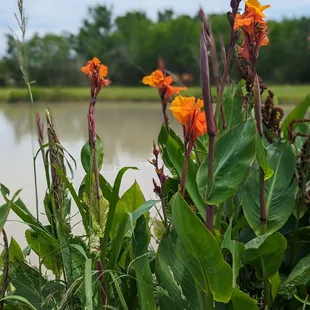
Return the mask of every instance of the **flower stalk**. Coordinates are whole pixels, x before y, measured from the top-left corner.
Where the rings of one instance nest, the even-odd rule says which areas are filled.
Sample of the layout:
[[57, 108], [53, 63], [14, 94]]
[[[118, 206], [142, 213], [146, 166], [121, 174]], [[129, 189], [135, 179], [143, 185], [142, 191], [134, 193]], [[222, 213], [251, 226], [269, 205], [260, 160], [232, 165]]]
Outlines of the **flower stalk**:
[[[263, 135], [262, 119], [261, 108], [261, 103], [260, 84], [259, 80], [258, 75], [255, 75], [254, 80], [254, 95], [255, 111], [255, 115], [257, 127], [257, 130], [261, 139], [262, 139]], [[265, 176], [264, 171], [260, 166], [260, 177], [259, 175], [260, 180], [259, 185], [260, 183], [260, 211], [261, 229], [261, 233], [264, 234], [266, 229], [267, 217], [266, 205], [265, 192], [265, 182], [264, 180]]]
[[[215, 121], [213, 115], [211, 92], [210, 86], [209, 65], [207, 51], [207, 42], [204, 28], [204, 24], [202, 24], [202, 28], [200, 40], [200, 74], [202, 90], [202, 94], [204, 103], [204, 109], [207, 125], [207, 130], [209, 138], [208, 166], [208, 179], [206, 201], [213, 183], [214, 167], [215, 138], [217, 130]], [[214, 231], [213, 230], [213, 206], [208, 204], [207, 203], [206, 210], [207, 216], [206, 221], [206, 225], [210, 232]]]
[[226, 84], [227, 85], [229, 77], [229, 73], [233, 56], [234, 48], [238, 39], [239, 35], [239, 34], [234, 31], [234, 21], [238, 11], [239, 5], [241, 1], [242, 0], [232, 0], [231, 3], [231, 7], [232, 11], [227, 13], [228, 18], [230, 25], [230, 31], [229, 46], [228, 50], [224, 67], [224, 69], [221, 81], [217, 94], [217, 102], [215, 112], [215, 121], [218, 122], [218, 119], [221, 112], [222, 106], [223, 95]]

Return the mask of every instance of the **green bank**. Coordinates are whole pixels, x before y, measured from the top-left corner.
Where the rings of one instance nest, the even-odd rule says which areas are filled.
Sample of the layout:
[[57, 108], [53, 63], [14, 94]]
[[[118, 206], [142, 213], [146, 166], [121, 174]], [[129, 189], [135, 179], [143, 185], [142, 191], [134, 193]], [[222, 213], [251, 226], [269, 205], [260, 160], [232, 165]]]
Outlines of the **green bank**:
[[[131, 87], [111, 86], [104, 89], [100, 94], [99, 100], [126, 102], [143, 102], [158, 101], [159, 99], [158, 92], [154, 89], [146, 86], [136, 87]], [[33, 87], [32, 92], [35, 101], [50, 102], [66, 102], [85, 101], [89, 100], [90, 92], [88, 87], [57, 87], [53, 88]], [[299, 102], [309, 94], [310, 94], [310, 85], [277, 85], [275, 86], [269, 86], [269, 89], [273, 91], [277, 97], [280, 104], [294, 104]], [[0, 102], [4, 103], [27, 102], [29, 99], [28, 91], [24, 88], [0, 88]], [[187, 91], [182, 93], [181, 95], [201, 97], [201, 91], [200, 87], [189, 87]], [[215, 97], [215, 89], [213, 86], [212, 93]]]

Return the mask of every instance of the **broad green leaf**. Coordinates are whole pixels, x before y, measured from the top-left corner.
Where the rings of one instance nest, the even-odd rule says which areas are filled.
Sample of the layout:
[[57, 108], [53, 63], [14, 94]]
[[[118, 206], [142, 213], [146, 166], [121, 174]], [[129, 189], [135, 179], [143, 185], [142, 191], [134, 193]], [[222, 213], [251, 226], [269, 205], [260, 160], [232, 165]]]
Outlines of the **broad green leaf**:
[[[93, 164], [92, 161], [92, 150], [89, 144], [89, 142], [86, 142], [83, 146], [81, 150], [81, 162], [85, 172], [89, 172], [89, 171]], [[96, 149], [98, 165], [98, 171], [100, 171], [102, 167], [103, 159], [103, 146], [100, 138], [97, 134]]]
[[[53, 281], [48, 281], [46, 277], [42, 274], [35, 268], [28, 265], [24, 262], [19, 262], [15, 261], [15, 263], [11, 263], [9, 270], [9, 276], [10, 282], [15, 288], [14, 294], [26, 299], [37, 309], [47, 310], [54, 309], [56, 304], [58, 305], [65, 289], [65, 286], [61, 282]], [[44, 300], [44, 307], [42, 307], [42, 300]], [[53, 296], [53, 298], [49, 297]]]
[[12, 237], [11, 236], [11, 241], [9, 247], [9, 262], [12, 263], [22, 261], [24, 261], [24, 256], [22, 250], [16, 240]]
[[286, 118], [283, 123], [281, 127], [283, 134], [284, 138], [287, 139], [288, 137], [288, 128], [291, 122], [291, 121], [304, 118], [310, 106], [310, 96], [307, 96], [303, 101], [294, 108]]
[[0, 207], [0, 230], [1, 232], [6, 222], [8, 215], [9, 215], [12, 203], [8, 202], [6, 203], [1, 206]]
[[186, 261], [187, 266], [194, 278], [203, 290], [206, 292], [210, 291], [213, 295], [215, 301], [224, 302], [228, 302], [230, 299], [232, 291], [232, 270], [228, 264], [224, 261], [218, 242], [194, 213], [187, 204], [181, 195], [178, 193], [173, 197], [172, 204], [172, 222], [184, 250], [179, 252], [181, 259]]
[[238, 241], [234, 240], [232, 240], [232, 222], [231, 222], [225, 234], [221, 247], [223, 249], [225, 248], [229, 250], [232, 256], [233, 262], [232, 261], [233, 280], [232, 285], [234, 289], [236, 286], [237, 280], [238, 274], [239, 276], [239, 271], [243, 265], [241, 259], [245, 250], [245, 248], [244, 244]]
[[271, 290], [271, 295], [273, 300], [275, 300], [276, 297], [279, 292], [281, 283], [281, 281], [280, 276], [278, 271], [270, 280]]
[[[170, 157], [166, 148], [166, 145], [168, 138], [166, 127], [163, 125], [161, 128], [158, 138], [158, 144], [161, 150], [162, 159], [165, 165], [171, 173], [173, 177], [177, 177], [178, 173], [173, 163], [172, 162]], [[179, 148], [184, 148], [184, 144], [180, 138], [175, 134], [173, 130], [169, 127], [169, 133], [176, 142], [177, 143]]]
[[123, 239], [125, 235], [129, 216], [128, 213], [131, 213], [138, 209], [145, 201], [143, 194], [136, 180], [131, 187], [125, 192], [116, 205], [116, 209], [113, 223], [110, 234], [113, 238], [111, 249], [110, 265], [110, 269], [114, 270], [117, 269], [118, 258], [122, 248]]
[[135, 270], [138, 292], [139, 304], [141, 310], [156, 310], [153, 282], [152, 275], [149, 263], [148, 256], [148, 247], [149, 241], [147, 223], [143, 215], [137, 220], [137, 221], [132, 240], [132, 245], [133, 249]]
[[161, 306], [161, 310], [169, 310], [173, 309], [178, 310], [184, 309], [189, 310], [189, 309], [196, 310], [200, 309], [198, 305], [198, 300], [195, 282], [187, 267], [180, 259], [177, 255], [176, 242], [178, 237], [174, 230], [170, 231], [168, 229], [160, 243], [157, 254], [155, 272], [159, 285], [163, 288], [164, 292], [159, 295], [159, 301]]
[[257, 301], [249, 296], [249, 295], [235, 288], [233, 290], [231, 299], [233, 307], [233, 310], [258, 310]]
[[[223, 105], [225, 113], [226, 127], [227, 131], [228, 130], [232, 128], [242, 122], [245, 118], [245, 117], [243, 109], [243, 97], [242, 86], [240, 82], [235, 89], [232, 87], [226, 87], [223, 96]], [[222, 122], [221, 117], [219, 123], [218, 128], [221, 129], [222, 127]]]
[[282, 294], [293, 294], [295, 293], [298, 286], [307, 284], [310, 280], [310, 254], [300, 260], [296, 265], [284, 282], [282, 285], [280, 292]]
[[[294, 152], [292, 146], [280, 140], [267, 148], [269, 165], [275, 171], [273, 176], [265, 182], [265, 195], [267, 216], [266, 233], [270, 233], [275, 232], [281, 228], [287, 221], [293, 210], [297, 186], [297, 182], [293, 178], [296, 166], [296, 161]], [[259, 190], [260, 186], [259, 175], [259, 169], [255, 164], [250, 174], [246, 181], [245, 187], [243, 193], [243, 198], [242, 205], [245, 216], [249, 224], [257, 235], [261, 234], [260, 207], [260, 194]]]
[[249, 242], [245, 245], [246, 250], [244, 253], [242, 260], [243, 264], [248, 264], [252, 265], [255, 269], [256, 273], [256, 277], [261, 280], [270, 279], [275, 276], [279, 269], [281, 265], [283, 259], [287, 244], [286, 240], [281, 233], [275, 233], [277, 234], [264, 235], [257, 237]]
[[112, 198], [113, 189], [109, 182], [100, 174], [99, 177], [99, 182], [100, 188], [102, 192], [103, 197], [109, 201], [110, 202], [111, 202]]
[[99, 189], [100, 195], [100, 199], [97, 198], [96, 187], [95, 188], [94, 176], [93, 178], [93, 183], [90, 187], [88, 182], [85, 183], [89, 189], [84, 189], [87, 190], [83, 192], [83, 202], [87, 207], [89, 211], [89, 215], [91, 216], [91, 224], [93, 232], [96, 236], [101, 238], [103, 237], [106, 224], [107, 217], [109, 210], [109, 202], [103, 195], [100, 188]]
[[205, 160], [200, 167], [197, 174], [197, 182], [201, 196], [206, 198], [206, 199], [209, 204], [216, 205], [221, 203], [233, 196], [247, 176], [249, 171], [249, 167], [253, 162], [255, 158], [256, 138], [256, 128], [254, 120], [252, 118], [247, 121], [245, 121], [234, 127], [223, 135], [216, 141], [215, 146], [214, 179], [213, 186], [207, 190], [208, 176], [208, 159]]
[[93, 300], [92, 281], [92, 261], [91, 259], [87, 259], [85, 263], [84, 283], [85, 287], [85, 293], [87, 310], [92, 310], [93, 308]]
[[60, 253], [59, 254], [60, 249], [55, 238], [51, 235], [38, 230], [27, 229], [25, 232], [27, 242], [35, 253], [41, 256], [40, 257], [44, 266], [49, 270], [53, 272], [57, 279], [59, 279], [62, 273], [62, 269]]
[[5, 300], [13, 300], [21, 302], [29, 307], [31, 308], [29, 309], [37, 310], [27, 299], [21, 296], [15, 295], [9, 295], [5, 297], [0, 299], [0, 301]]
[[126, 171], [130, 169], [137, 170], [137, 168], [135, 167], [123, 167], [118, 173], [114, 182], [112, 195], [110, 203], [108, 215], [105, 229], [103, 241], [102, 245], [102, 249], [101, 249], [103, 253], [102, 255], [106, 255], [107, 251], [107, 248], [111, 230], [113, 224], [116, 208], [117, 203], [119, 200], [119, 192], [122, 179]]
[[274, 172], [271, 168], [268, 161], [267, 156], [267, 151], [264, 146], [262, 141], [258, 135], [257, 133], [256, 146], [256, 155], [258, 162], [260, 166], [264, 171], [264, 179], [267, 180], [273, 176]]
[[[205, 205], [203, 199], [200, 194], [198, 188], [196, 181], [196, 176], [198, 169], [197, 164], [190, 158], [188, 165], [188, 168], [186, 182], [186, 190], [189, 195], [195, 206], [198, 210], [203, 219], [206, 217]], [[166, 141], [162, 141], [162, 144], [165, 149], [167, 153], [162, 156], [168, 156], [179, 177], [181, 178], [183, 169], [184, 161], [184, 146], [180, 145], [176, 140], [171, 137], [173, 136], [168, 136]]]

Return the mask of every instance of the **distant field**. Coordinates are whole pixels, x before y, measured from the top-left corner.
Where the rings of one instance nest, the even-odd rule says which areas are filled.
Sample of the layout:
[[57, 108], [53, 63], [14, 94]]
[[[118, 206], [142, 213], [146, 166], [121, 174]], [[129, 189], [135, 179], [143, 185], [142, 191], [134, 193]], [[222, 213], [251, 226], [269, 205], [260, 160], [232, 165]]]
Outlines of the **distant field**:
[[[154, 89], [146, 86], [136, 87], [126, 87], [112, 86], [106, 88], [101, 91], [99, 99], [109, 101], [120, 101], [118, 102], [134, 101], [138, 102], [145, 101], [159, 101], [158, 92]], [[89, 98], [89, 87], [69, 88], [41, 88], [33, 87], [33, 95], [36, 101], [46, 101], [50, 102], [63, 101], [87, 101]], [[289, 85], [278, 85], [268, 87], [277, 95], [280, 104], [294, 104], [299, 102], [309, 94], [310, 94], [310, 85], [299, 85], [295, 86]], [[20, 88], [0, 88], [0, 102], [24, 102], [30, 100], [26, 89]], [[182, 92], [182, 94], [191, 96], [191, 95], [199, 97], [201, 96], [201, 91], [200, 87], [190, 87], [187, 92]], [[215, 96], [215, 90], [213, 87], [212, 92]]]

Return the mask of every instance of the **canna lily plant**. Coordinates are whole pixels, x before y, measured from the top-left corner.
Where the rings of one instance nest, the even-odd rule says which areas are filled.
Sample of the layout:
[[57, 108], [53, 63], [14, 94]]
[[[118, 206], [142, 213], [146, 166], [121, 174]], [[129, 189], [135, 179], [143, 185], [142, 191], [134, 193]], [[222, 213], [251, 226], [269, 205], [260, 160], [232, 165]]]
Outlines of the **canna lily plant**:
[[[310, 103], [309, 96], [292, 110], [286, 117], [273, 92], [264, 85], [256, 70], [260, 47], [269, 43], [265, 11], [270, 5], [262, 5], [256, 0], [245, 0], [243, 12], [238, 13], [241, 0], [230, 1], [231, 10], [228, 14], [230, 29], [229, 46], [221, 48], [224, 68], [220, 70], [214, 35], [208, 19], [201, 9], [200, 64], [202, 98], [179, 95], [186, 88], [173, 86], [173, 78], [165, 68], [163, 60], [159, 60], [158, 69], [141, 81], [145, 84], [157, 88], [162, 107], [164, 122], [153, 148], [154, 159], [150, 160], [157, 178], [149, 181], [159, 199], [146, 201], [136, 181], [121, 195], [120, 190], [122, 178], [126, 171], [136, 167], [124, 167], [118, 173], [113, 184], [109, 183], [101, 173], [103, 162], [103, 145], [96, 132], [95, 104], [105, 104], [97, 101], [99, 92], [109, 85], [108, 69], [96, 56], [80, 70], [89, 77], [90, 85], [90, 98], [87, 115], [89, 139], [81, 149], [81, 163], [86, 175], [76, 190], [68, 174], [72, 170], [72, 162], [56, 133], [50, 113], [46, 112], [48, 142], [44, 144], [45, 134], [41, 117], [37, 115], [38, 140], [40, 148], [34, 159], [41, 154], [46, 174], [46, 194], [43, 202], [46, 218], [32, 215], [19, 196], [19, 191], [12, 195], [4, 185], [0, 185], [5, 204], [0, 207], [2, 217], [0, 223], [4, 246], [0, 261], [2, 269], [0, 309], [100, 309], [159, 310], [264, 309], [308, 309], [310, 297], [310, 251], [308, 246], [310, 234], [309, 210], [310, 200], [310, 131], [307, 113]], [[23, 250], [13, 237], [9, 242], [4, 228], [7, 217], [11, 210], [29, 227], [25, 233], [28, 246]], [[73, 235], [71, 203], [76, 205], [83, 230], [83, 234]], [[167, 112], [171, 113], [184, 131], [179, 137], [170, 126]], [[235, 60], [241, 77], [241, 82], [232, 81], [228, 73]], [[211, 97], [210, 73], [214, 75], [217, 97]], [[31, 252], [38, 257], [38, 269], [27, 261]], [[162, 206], [153, 220], [150, 215], [151, 208], [157, 209]]]

